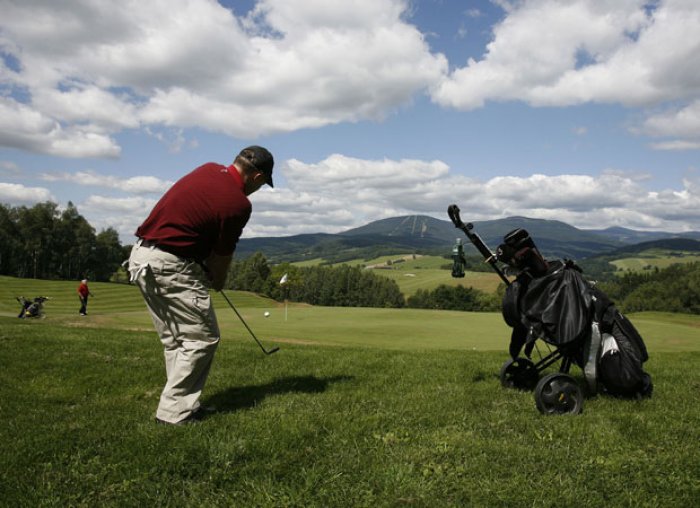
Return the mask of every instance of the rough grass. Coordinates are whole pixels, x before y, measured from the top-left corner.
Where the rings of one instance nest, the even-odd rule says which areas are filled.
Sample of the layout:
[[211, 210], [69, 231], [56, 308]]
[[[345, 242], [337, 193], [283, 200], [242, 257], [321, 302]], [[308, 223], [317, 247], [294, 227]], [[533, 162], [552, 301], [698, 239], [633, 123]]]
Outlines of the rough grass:
[[[434, 311], [290, 307], [284, 320], [284, 307], [253, 295], [232, 293], [239, 310], [265, 344], [282, 346], [278, 353], [265, 357], [218, 295], [214, 295], [224, 334], [202, 402], [217, 409], [201, 423], [188, 427], [160, 427], [152, 419], [164, 379], [162, 351], [136, 287], [93, 283], [95, 295], [86, 318], [77, 317], [76, 283], [1, 279], [0, 284], [0, 405], [0, 506], [436, 506], [697, 506], [700, 499], [700, 455], [697, 451], [700, 415], [700, 321], [697, 316], [651, 313], [630, 316], [646, 339], [651, 357], [645, 368], [654, 376], [654, 397], [638, 402], [601, 397], [587, 398], [582, 416], [545, 418], [536, 411], [532, 393], [501, 389], [497, 374], [506, 355], [507, 331], [500, 315]], [[52, 297], [44, 320], [18, 320], [13, 298], [16, 291], [24, 296], [45, 293]]]
[[504, 354], [493, 352], [393, 350], [374, 348], [285, 345], [279, 353], [266, 358], [250, 341], [223, 340], [203, 400], [218, 410], [198, 425], [180, 428], [155, 426], [152, 417], [163, 380], [161, 349], [153, 332], [51, 326], [48, 322], [0, 319], [0, 437], [4, 447], [0, 459], [0, 504], [7, 506], [437, 506], [696, 506], [700, 496], [698, 440], [700, 436], [700, 353], [653, 353], [648, 367], [655, 379], [654, 398], [642, 401], [624, 401], [601, 397], [587, 400], [583, 414], [575, 417], [543, 417], [536, 412], [532, 394], [501, 389], [496, 376]]

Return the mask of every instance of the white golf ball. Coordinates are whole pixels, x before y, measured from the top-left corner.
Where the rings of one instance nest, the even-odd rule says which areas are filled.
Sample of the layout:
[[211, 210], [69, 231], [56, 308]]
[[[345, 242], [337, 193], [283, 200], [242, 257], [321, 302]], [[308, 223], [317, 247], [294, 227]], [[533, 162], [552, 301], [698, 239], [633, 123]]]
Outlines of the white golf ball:
[[269, 317], [270, 316], [270, 312], [269, 311], [265, 311], [264, 314], [265, 317]]

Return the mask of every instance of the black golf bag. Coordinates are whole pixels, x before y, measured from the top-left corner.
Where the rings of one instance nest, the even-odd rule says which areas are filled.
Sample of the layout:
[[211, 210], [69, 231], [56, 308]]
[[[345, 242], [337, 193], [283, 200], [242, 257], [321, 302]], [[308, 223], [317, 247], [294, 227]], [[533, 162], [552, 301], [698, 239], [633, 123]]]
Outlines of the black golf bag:
[[34, 318], [43, 317], [43, 303], [50, 298], [43, 296], [36, 297], [32, 300], [26, 298], [22, 296], [16, 298], [21, 305], [21, 309], [18, 315], [18, 318]]
[[[453, 204], [447, 211], [455, 226], [463, 230], [507, 285], [502, 307], [504, 320], [512, 329], [509, 351], [511, 358], [502, 365], [500, 376], [502, 386], [535, 391], [536, 407], [543, 413], [580, 413], [583, 405], [583, 392], [569, 372], [572, 365], [576, 364], [582, 369], [588, 393], [593, 395], [599, 392], [621, 397], [639, 397], [650, 396], [653, 388], [651, 378], [641, 366], [649, 358], [643, 340], [633, 325], [619, 311], [606, 295], [583, 277], [582, 270], [571, 260], [545, 260], [525, 229], [517, 229], [507, 234], [495, 253], [491, 252], [478, 235], [472, 231], [473, 226], [463, 224], [459, 218], [459, 209]], [[515, 280], [509, 281], [498, 262], [503, 263], [515, 272]], [[559, 361], [559, 371], [540, 377], [541, 373]], [[535, 349], [539, 358], [532, 359]]]

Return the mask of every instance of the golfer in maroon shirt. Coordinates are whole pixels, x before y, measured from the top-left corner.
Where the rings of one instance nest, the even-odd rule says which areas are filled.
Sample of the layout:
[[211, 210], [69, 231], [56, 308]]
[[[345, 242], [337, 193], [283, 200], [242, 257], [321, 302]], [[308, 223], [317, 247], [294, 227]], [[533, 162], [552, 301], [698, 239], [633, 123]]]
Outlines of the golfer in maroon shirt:
[[[136, 232], [138, 239], [132, 250], [129, 262], [131, 279], [141, 290], [164, 348], [167, 379], [156, 414], [156, 423], [181, 424], [195, 421], [201, 417], [199, 398], [204, 387], [220, 337], [219, 329], [207, 286], [222, 290], [235, 246], [250, 216], [252, 207], [247, 197], [266, 183], [272, 187], [273, 156], [264, 147], [252, 146], [242, 150], [229, 167], [214, 163], [204, 164], [179, 180], [166, 192]], [[209, 281], [200, 280], [201, 267], [205, 267]]]

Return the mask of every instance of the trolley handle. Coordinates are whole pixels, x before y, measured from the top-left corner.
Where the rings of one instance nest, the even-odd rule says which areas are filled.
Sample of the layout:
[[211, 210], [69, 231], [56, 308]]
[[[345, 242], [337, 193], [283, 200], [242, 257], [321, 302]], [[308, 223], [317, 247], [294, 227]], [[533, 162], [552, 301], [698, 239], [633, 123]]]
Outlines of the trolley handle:
[[455, 226], [457, 228], [463, 231], [470, 241], [477, 249], [484, 258], [487, 263], [489, 263], [506, 285], [510, 285], [510, 282], [501, 269], [497, 266], [497, 259], [495, 255], [476, 232], [473, 232], [473, 223], [465, 223], [461, 220], [459, 207], [455, 204], [453, 204], [448, 207], [448, 215]]

